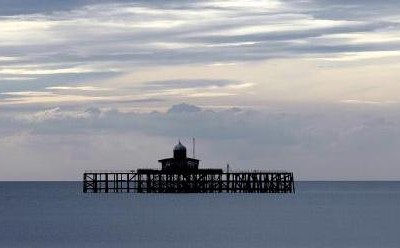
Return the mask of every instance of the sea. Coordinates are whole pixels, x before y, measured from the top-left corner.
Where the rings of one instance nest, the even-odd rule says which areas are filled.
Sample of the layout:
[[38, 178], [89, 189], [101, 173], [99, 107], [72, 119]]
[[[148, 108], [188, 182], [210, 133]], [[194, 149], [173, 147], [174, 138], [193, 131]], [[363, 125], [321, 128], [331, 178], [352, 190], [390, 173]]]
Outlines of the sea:
[[192, 194], [137, 194], [133, 193], [83, 194], [81, 182], [0, 182], [0, 247], [38, 247], [42, 248], [73, 247], [132, 247], [155, 248], [164, 247], [195, 248], [276, 247], [333, 248], [400, 247], [400, 182], [296, 182], [296, 194], [236, 194], [232, 193]]

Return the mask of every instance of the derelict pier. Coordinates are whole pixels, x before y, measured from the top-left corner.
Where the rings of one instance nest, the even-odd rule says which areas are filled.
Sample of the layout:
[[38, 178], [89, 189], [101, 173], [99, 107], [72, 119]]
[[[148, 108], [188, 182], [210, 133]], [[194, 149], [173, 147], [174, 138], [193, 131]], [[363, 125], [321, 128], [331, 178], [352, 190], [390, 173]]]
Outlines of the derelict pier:
[[221, 169], [198, 169], [199, 160], [186, 157], [186, 148], [180, 143], [174, 147], [174, 157], [160, 160], [159, 161], [162, 165], [162, 169], [139, 169], [135, 171], [88, 171], [83, 174], [83, 193], [127, 193], [131, 192], [138, 193], [241, 193], [295, 193], [294, 177], [292, 172], [278, 171], [242, 171], [236, 172], [224, 171]]

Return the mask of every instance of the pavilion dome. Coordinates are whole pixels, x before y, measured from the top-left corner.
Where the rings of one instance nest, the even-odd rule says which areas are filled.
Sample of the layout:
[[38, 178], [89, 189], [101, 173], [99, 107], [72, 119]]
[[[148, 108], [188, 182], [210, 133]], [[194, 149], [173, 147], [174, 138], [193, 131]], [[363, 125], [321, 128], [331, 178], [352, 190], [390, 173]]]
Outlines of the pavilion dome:
[[175, 159], [179, 159], [186, 158], [186, 147], [184, 145], [183, 146], [179, 140], [179, 143], [176, 145], [175, 146], [173, 152], [174, 153], [174, 157]]
[[176, 146], [175, 144], [174, 151], [178, 151], [185, 150], [186, 152], [186, 147], [184, 145], [183, 146], [179, 140], [179, 142]]

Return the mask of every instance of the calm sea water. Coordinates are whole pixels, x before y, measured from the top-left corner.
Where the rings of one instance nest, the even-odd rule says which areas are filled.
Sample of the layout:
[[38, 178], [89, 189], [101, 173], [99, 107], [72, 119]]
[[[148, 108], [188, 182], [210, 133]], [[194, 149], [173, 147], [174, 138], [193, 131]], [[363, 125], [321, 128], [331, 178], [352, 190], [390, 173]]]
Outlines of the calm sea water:
[[262, 194], [81, 194], [81, 182], [1, 182], [0, 187], [0, 247], [192, 247], [319, 247], [400, 247], [400, 182], [299, 182], [296, 186], [296, 194], [280, 195]]

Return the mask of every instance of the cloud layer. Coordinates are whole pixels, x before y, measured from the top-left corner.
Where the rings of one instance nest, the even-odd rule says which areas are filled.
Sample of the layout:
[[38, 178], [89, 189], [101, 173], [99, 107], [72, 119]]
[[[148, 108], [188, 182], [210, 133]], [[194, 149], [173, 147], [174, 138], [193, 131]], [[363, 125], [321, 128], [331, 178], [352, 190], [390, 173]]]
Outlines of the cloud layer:
[[3, 180], [24, 179], [43, 179], [78, 180], [81, 172], [86, 169], [129, 169], [143, 167], [157, 167], [156, 160], [169, 155], [174, 144], [179, 137], [190, 148], [191, 137], [196, 137], [198, 142], [197, 153], [204, 166], [209, 167], [215, 166], [224, 168], [228, 161], [234, 169], [286, 169], [294, 171], [300, 179], [394, 179], [399, 170], [397, 164], [399, 157], [397, 150], [400, 144], [400, 115], [395, 111], [380, 107], [365, 109], [361, 107], [331, 106], [327, 112], [308, 109], [304, 106], [284, 111], [278, 108], [260, 111], [248, 110], [237, 108], [216, 111], [185, 104], [172, 106], [168, 112], [153, 112], [147, 113], [123, 112], [114, 109], [106, 110], [91, 108], [81, 111], [56, 108], [22, 115], [12, 118], [2, 115], [1, 122], [0, 154], [2, 158], [1, 175]]
[[[234, 168], [291, 169], [302, 179], [393, 179], [398, 171], [399, 124], [400, 30], [399, 2], [394, 0], [374, 1], [349, 0], [289, 1], [222, 0], [218, 1], [151, 1], [109, 0], [91, 1], [0, 0], [0, 125], [0, 179], [32, 179], [77, 180], [84, 169], [152, 167], [158, 158], [170, 155], [170, 149], [179, 137], [185, 141], [198, 137], [200, 155], [205, 165], [222, 167], [229, 161]], [[170, 107], [178, 102], [189, 102]]]
[[[102, 81], [140, 70], [157, 66], [190, 65], [225, 65], [275, 59], [300, 58], [325, 62], [358, 63], [362, 61], [379, 59], [381, 63], [391, 63], [390, 58], [399, 59], [400, 40], [398, 38], [400, 32], [398, 15], [399, 3], [388, 0], [379, 2], [379, 9], [373, 1], [239, 1], [225, 0], [221, 1], [182, 2], [178, 1], [71, 1], [67, 3], [63, 1], [36, 1], [31, 4], [21, 1], [6, 1], [0, 13], [0, 55], [0, 92], [31, 91], [41, 91], [59, 87], [95, 87]], [[83, 101], [99, 100], [81, 92], [77, 97]], [[108, 94], [114, 96], [138, 94], [126, 91], [119, 91]], [[182, 87], [190, 87], [193, 81], [187, 81]], [[199, 92], [195, 97], [202, 97], [208, 94]], [[104, 97], [104, 92], [98, 92], [97, 97]], [[63, 96], [56, 96], [53, 100], [59, 98], [62, 103]], [[218, 93], [215, 97], [229, 94]], [[33, 99], [33, 103], [41, 101]]]

